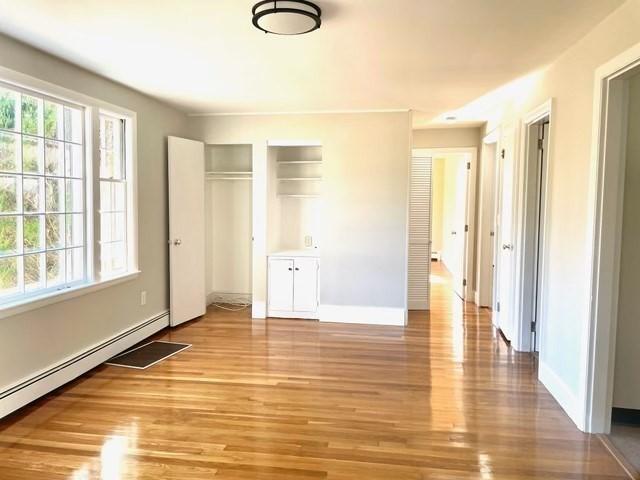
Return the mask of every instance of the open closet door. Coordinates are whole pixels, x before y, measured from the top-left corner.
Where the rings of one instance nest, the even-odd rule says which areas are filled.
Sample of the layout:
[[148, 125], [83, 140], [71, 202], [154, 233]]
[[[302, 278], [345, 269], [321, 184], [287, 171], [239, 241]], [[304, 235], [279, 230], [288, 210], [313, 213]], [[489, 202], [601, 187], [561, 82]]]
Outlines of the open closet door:
[[428, 310], [430, 306], [431, 229], [431, 218], [432, 158], [428, 157], [413, 157], [411, 161], [410, 182], [409, 219], [409, 249], [408, 272], [408, 309], [413, 310]]
[[170, 263], [170, 325], [175, 326], [204, 314], [206, 310], [205, 275], [205, 214], [204, 143], [176, 137], [168, 137], [169, 241]]

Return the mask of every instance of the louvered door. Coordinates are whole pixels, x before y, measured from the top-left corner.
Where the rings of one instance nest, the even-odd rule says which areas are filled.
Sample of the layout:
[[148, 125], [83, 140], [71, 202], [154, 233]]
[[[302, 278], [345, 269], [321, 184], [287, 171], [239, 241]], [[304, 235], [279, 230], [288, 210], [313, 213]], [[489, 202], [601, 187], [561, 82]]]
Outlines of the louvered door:
[[410, 180], [409, 229], [408, 293], [408, 307], [412, 310], [429, 310], [430, 285], [431, 237], [431, 183], [432, 161], [431, 157], [415, 157], [411, 159]]

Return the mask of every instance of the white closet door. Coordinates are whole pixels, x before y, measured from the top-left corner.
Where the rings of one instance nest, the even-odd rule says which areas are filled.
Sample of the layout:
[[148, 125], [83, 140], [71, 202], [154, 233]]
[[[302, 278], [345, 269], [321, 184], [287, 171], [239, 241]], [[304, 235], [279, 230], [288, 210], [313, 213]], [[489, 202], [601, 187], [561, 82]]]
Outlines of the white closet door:
[[411, 159], [410, 180], [409, 229], [408, 293], [408, 307], [412, 310], [429, 310], [430, 302], [431, 230], [431, 185], [432, 159], [428, 157], [420, 158], [416, 157]]
[[205, 276], [205, 248], [204, 143], [176, 137], [168, 137], [169, 230], [170, 272], [170, 324], [174, 326], [202, 315], [206, 312]]
[[293, 311], [294, 283], [294, 274], [293, 276], [294, 261], [290, 259], [269, 259], [268, 296], [268, 301], [269, 309], [273, 311]]
[[318, 261], [314, 258], [296, 258], [294, 264], [294, 311], [299, 312], [314, 312], [317, 310], [318, 272]]

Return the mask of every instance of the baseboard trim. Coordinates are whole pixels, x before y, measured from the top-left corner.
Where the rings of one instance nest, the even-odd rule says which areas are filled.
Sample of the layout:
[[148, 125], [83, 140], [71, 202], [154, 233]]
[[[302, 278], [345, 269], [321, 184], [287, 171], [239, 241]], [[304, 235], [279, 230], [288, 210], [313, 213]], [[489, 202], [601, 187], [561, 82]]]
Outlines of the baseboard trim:
[[266, 317], [266, 303], [263, 301], [256, 301], [254, 300], [252, 304], [252, 318], [257, 319], [265, 319]]
[[580, 403], [577, 398], [564, 381], [546, 364], [540, 360], [538, 370], [538, 379], [543, 384], [565, 412], [581, 431], [585, 431], [584, 416], [580, 407]]
[[130, 328], [94, 346], [59, 363], [53, 365], [28, 378], [21, 381], [0, 392], [0, 419], [20, 408], [78, 377], [112, 357], [169, 325], [169, 312], [165, 311]]
[[208, 306], [214, 303], [222, 303], [231, 304], [238, 303], [251, 304], [252, 297], [250, 293], [239, 293], [217, 292], [210, 292], [207, 296], [206, 301]]
[[404, 326], [406, 322], [407, 313], [405, 308], [363, 306], [341, 305], [332, 305], [320, 304], [319, 316], [320, 322], [347, 323], [398, 326]]

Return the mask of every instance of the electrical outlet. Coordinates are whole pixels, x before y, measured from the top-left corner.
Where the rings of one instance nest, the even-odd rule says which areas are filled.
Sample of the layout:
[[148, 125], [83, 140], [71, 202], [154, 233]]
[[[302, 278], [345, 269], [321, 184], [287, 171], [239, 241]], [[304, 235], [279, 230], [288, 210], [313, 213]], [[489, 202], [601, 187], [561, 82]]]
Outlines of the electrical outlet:
[[147, 292], [145, 291], [141, 291], [140, 296], [140, 305], [142, 306], [146, 305], [147, 297]]
[[313, 239], [311, 235], [306, 235], [304, 239], [305, 247], [312, 247], [313, 243]]

